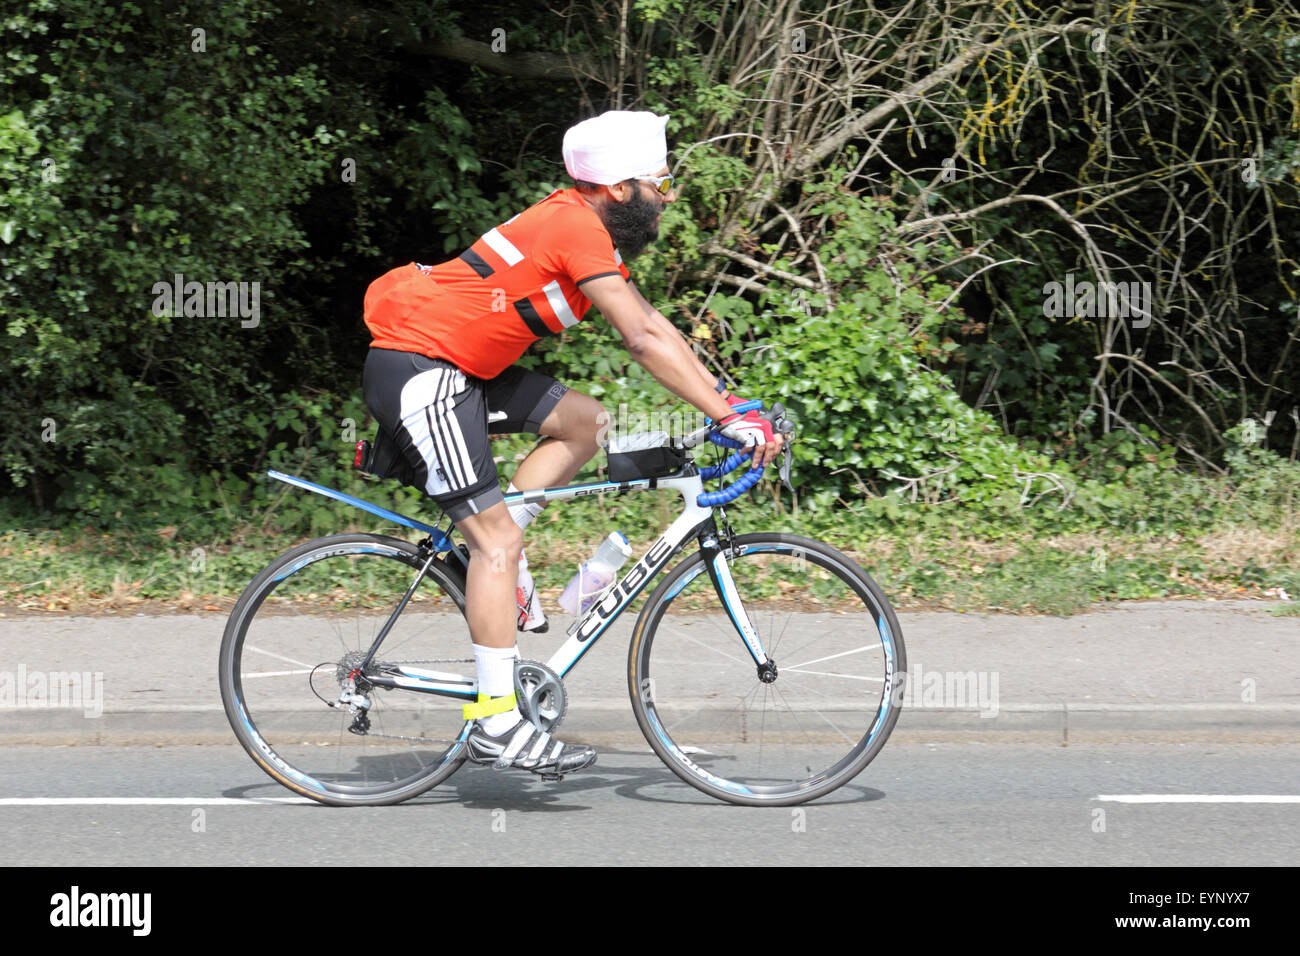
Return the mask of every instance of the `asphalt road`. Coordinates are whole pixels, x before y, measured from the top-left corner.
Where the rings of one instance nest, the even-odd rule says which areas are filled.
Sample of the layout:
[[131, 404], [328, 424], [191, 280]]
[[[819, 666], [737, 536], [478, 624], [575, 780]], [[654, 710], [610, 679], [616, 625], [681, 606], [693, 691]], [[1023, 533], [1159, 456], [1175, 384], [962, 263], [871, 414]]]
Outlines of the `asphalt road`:
[[[396, 807], [345, 809], [297, 804], [237, 747], [11, 747], [0, 750], [0, 819], [10, 865], [234, 865], [238, 866], [400, 864], [444, 866], [558, 864], [635, 865], [898, 865], [1293, 866], [1300, 862], [1300, 745], [1250, 743], [1219, 744], [926, 743], [893, 741], [861, 777], [825, 798], [798, 808], [752, 809], [721, 804], [679, 782], [644, 746], [606, 750], [593, 770], [550, 785], [522, 773], [465, 767], [440, 788]], [[1173, 794], [1201, 796], [1290, 795], [1294, 802], [1124, 802], [1108, 798]], [[102, 803], [106, 798], [173, 802]]]
[[[626, 650], [631, 618], [620, 620], [566, 680], [571, 703], [562, 738], [597, 745], [600, 763], [557, 784], [466, 766], [441, 787], [401, 806], [344, 810], [305, 804], [267, 777], [234, 742], [217, 692], [217, 653], [225, 616], [0, 619], [0, 821], [10, 865], [589, 864], [1283, 866], [1300, 864], [1300, 618], [1270, 616], [1259, 602], [1177, 602], [1126, 604], [1068, 618], [902, 613], [910, 689], [898, 726], [879, 757], [855, 780], [819, 801], [797, 808], [751, 809], [721, 804], [679, 782], [648, 749], [632, 717], [627, 699]], [[563, 637], [523, 637], [524, 656], [545, 659]], [[77, 698], [62, 683], [80, 674]]]

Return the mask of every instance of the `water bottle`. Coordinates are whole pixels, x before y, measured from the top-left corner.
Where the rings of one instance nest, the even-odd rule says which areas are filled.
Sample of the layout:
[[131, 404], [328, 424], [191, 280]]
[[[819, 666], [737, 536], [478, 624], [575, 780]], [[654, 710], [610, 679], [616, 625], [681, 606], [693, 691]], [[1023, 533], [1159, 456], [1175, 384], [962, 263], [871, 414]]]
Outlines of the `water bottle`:
[[568, 583], [559, 600], [560, 607], [569, 614], [576, 615], [583, 614], [591, 607], [595, 600], [616, 578], [618, 571], [633, 551], [626, 538], [620, 531], [610, 533], [590, 560], [584, 563]]

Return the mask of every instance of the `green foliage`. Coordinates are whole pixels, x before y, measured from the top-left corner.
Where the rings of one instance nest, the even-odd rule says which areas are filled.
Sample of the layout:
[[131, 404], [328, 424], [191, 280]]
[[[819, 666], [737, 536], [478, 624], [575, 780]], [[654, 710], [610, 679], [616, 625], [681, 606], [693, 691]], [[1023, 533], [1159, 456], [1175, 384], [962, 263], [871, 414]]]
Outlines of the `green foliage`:
[[[371, 14], [409, 19], [410, 31], [397, 41], [356, 21], [337, 30], [344, 4], [235, 0], [166, 6], [24, 0], [0, 19], [8, 54], [0, 78], [0, 357], [10, 387], [0, 392], [0, 475], [6, 523], [37, 527], [68, 522], [142, 533], [173, 525], [181, 542], [260, 532], [306, 536], [369, 518], [264, 477], [274, 467], [404, 510], [433, 516], [418, 492], [360, 479], [351, 471], [351, 441], [371, 432], [359, 391], [367, 335], [359, 316], [367, 281], [400, 261], [440, 261], [558, 186], [561, 131], [581, 110], [574, 85], [492, 75], [415, 52], [423, 39], [470, 28], [445, 3], [393, 4]], [[669, 113], [684, 185], [663, 219], [662, 241], [631, 265], [640, 289], [699, 343], [742, 395], [785, 402], [800, 420], [795, 476], [803, 509], [793, 516], [755, 491], [764, 523], [846, 540], [883, 526], [937, 537], [961, 522], [992, 538], [1102, 530], [1173, 536], [1205, 532], [1226, 522], [1262, 527], [1295, 510], [1296, 466], [1235, 435], [1222, 457], [1230, 476], [1216, 484], [1176, 470], [1176, 449], [1148, 427], [1093, 438], [1074, 424], [1089, 395], [1096, 330], [1085, 323], [1043, 316], [1041, 284], [1074, 268], [1071, 247], [1058, 236], [1035, 247], [1033, 268], [992, 270], [969, 284], [968, 309], [992, 302], [988, 316], [943, 305], [980, 264], [953, 247], [908, 245], [889, 201], [837, 189], [848, 168], [819, 170], [780, 202], [817, 197], [808, 234], [834, 296], [828, 301], [801, 283], [764, 275], [765, 292], [713, 285], [705, 251], [752, 182], [758, 139], [703, 140], [745, 127], [748, 91], [704, 72], [705, 39], [722, 14], [679, 0], [639, 0], [633, 9], [673, 46], [647, 56], [637, 106]], [[595, 314], [574, 329], [540, 343], [522, 361], [599, 398], [614, 416], [684, 408], [627, 355], [615, 330]], [[186, 279], [260, 282], [261, 321], [155, 313], [154, 283]], [[665, 523], [672, 501], [568, 504], [580, 536], [617, 523], [648, 535]], [[545, 11], [504, 4], [491, 13], [509, 27], [512, 52], [556, 47], [559, 35]], [[1161, 593], [1147, 571], [1079, 578], [1070, 557], [1051, 575], [1087, 596]], [[1014, 251], [1013, 236], [1041, 229], [1040, 210], [1021, 204], [985, 218], [985, 234]], [[1291, 134], [1270, 141], [1259, 164], [1261, 181], [1295, 180], [1296, 142]], [[980, 599], [1012, 606], [1044, 565], [1006, 566]], [[934, 558], [900, 575], [919, 594], [951, 591], [952, 567]], [[1011, 433], [970, 403], [993, 372]], [[787, 247], [775, 267], [821, 284], [813, 265]], [[1012, 167], [1028, 155], [1011, 143], [989, 141], [990, 161]], [[988, 187], [943, 186], [970, 208], [995, 197]], [[776, 242], [742, 229], [733, 250], [776, 252]], [[497, 446], [508, 462], [532, 443], [521, 437]], [[355, 159], [357, 182], [339, 182], [342, 158]], [[1263, 564], [1242, 573], [1276, 583], [1277, 569]], [[207, 26], [206, 51], [191, 48], [194, 26]], [[1080, 141], [1063, 133], [1062, 150], [1080, 151]], [[857, 164], [852, 146], [836, 162]]]
[[499, 183], [489, 184], [485, 178], [480, 145], [471, 122], [442, 89], [427, 90], [422, 105], [424, 119], [407, 123], [406, 134], [394, 149], [394, 186], [407, 192], [413, 206], [434, 210], [436, 217], [435, 227], [444, 237], [440, 253], [453, 255], [472, 244], [489, 226], [509, 218], [558, 187], [544, 180], [554, 169], [537, 157], [530, 157], [518, 168], [506, 171]]
[[[46, 39], [25, 49], [0, 79], [3, 98], [17, 105], [0, 124], [0, 190], [8, 241], [0, 250], [0, 297], [6, 302], [0, 364], [13, 371], [0, 410], [13, 425], [0, 440], [0, 459], [14, 488], [30, 487], [33, 506], [100, 523], [125, 510], [173, 502], [193, 462], [224, 468], [262, 436], [239, 433], [239, 422], [269, 402], [275, 376], [263, 372], [310, 352], [309, 335], [291, 291], [294, 281], [324, 264], [304, 256], [308, 244], [295, 210], [325, 173], [338, 134], [313, 121], [310, 109], [323, 98], [322, 82], [311, 64], [288, 71], [256, 44], [259, 22], [275, 10], [260, 0], [232, 0], [206, 12], [206, 50], [194, 51], [184, 9], [159, 22], [130, 2], [107, 15], [99, 3], [27, 4], [26, 14], [4, 24], [6, 37], [39, 33]], [[175, 315], [154, 287], [179, 274], [188, 281], [258, 283], [259, 316]]]
[[904, 479], [914, 479], [917, 496], [933, 502], [947, 497], [981, 505], [1016, 493], [1016, 472], [1047, 471], [1048, 462], [1009, 441], [988, 415], [969, 408], [932, 364], [953, 348], [951, 341], [935, 341], [946, 316], [940, 309], [950, 287], [924, 278], [932, 257], [950, 252], [891, 246], [893, 276], [879, 267], [880, 251], [893, 232], [893, 213], [887, 202], [813, 185], [826, 196], [815, 211], [833, 222], [818, 250], [837, 298], [828, 308], [822, 296], [773, 282], [756, 312], [736, 297], [714, 297], [714, 315], [725, 332], [720, 354], [734, 364], [740, 392], [784, 403], [800, 422], [800, 441], [795, 445], [801, 480], [817, 490], [813, 504], [904, 487]]

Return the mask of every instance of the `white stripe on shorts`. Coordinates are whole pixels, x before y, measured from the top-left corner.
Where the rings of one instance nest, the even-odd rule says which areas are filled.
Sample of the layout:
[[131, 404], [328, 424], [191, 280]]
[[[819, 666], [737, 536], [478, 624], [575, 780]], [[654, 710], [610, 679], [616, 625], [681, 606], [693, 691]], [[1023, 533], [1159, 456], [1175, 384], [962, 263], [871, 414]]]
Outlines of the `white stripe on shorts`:
[[454, 413], [455, 396], [465, 387], [463, 374], [445, 369], [446, 379], [437, 409], [438, 434], [442, 440], [443, 459], [455, 474], [458, 488], [466, 488], [475, 481], [475, 473], [459, 422]]
[[[400, 401], [402, 423], [427, 466], [426, 494], [437, 495], [467, 487], [475, 481], [476, 477], [459, 424], [453, 412], [455, 395], [466, 387], [464, 375], [457, 370], [434, 368], [412, 377], [403, 388]], [[445, 479], [438, 476], [438, 469], [445, 463], [446, 468]]]

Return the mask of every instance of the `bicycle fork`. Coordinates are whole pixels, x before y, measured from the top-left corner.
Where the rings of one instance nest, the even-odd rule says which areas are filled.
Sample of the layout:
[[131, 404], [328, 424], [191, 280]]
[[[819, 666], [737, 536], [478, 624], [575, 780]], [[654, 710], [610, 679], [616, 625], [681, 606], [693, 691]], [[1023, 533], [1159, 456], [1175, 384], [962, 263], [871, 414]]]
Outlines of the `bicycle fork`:
[[726, 559], [726, 551], [720, 546], [716, 527], [701, 533], [700, 546], [707, 572], [732, 624], [745, 645], [756, 665], [758, 679], [764, 683], [773, 683], [777, 677], [777, 669], [774, 661], [767, 656], [757, 632], [744, 607]]

